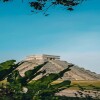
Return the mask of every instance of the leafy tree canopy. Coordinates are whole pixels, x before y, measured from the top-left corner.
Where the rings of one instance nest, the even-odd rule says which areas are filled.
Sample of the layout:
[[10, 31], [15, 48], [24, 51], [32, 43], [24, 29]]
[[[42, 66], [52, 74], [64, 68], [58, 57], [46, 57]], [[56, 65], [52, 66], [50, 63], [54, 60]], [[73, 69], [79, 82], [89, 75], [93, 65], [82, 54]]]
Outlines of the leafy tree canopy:
[[[28, 2], [31, 8], [32, 7], [33, 8], [32, 12], [41, 11], [43, 11], [44, 15], [48, 14], [46, 13], [48, 10], [50, 8], [54, 6], [61, 6], [66, 8], [67, 10], [72, 11], [74, 6], [76, 6], [86, 0], [29, 0]], [[14, 0], [0, 0], [0, 1], [5, 2], [12, 1], [16, 1]], [[22, 1], [22, 3], [27, 0], [20, 0]]]
[[[55, 96], [55, 92], [56, 93], [60, 91], [70, 87], [71, 81], [69, 80], [64, 80], [63, 82], [56, 84], [50, 84], [54, 81], [62, 77], [63, 77], [64, 73], [70, 71], [70, 67], [74, 66], [71, 64], [67, 66], [69, 67], [65, 67], [67, 68], [63, 70], [58, 73], [53, 73], [46, 75], [45, 76], [45, 70], [40, 70], [44, 65], [48, 63], [49, 62], [44, 62], [44, 63], [37, 66], [32, 69], [25, 72], [25, 76], [22, 77], [19, 73], [19, 72], [16, 68], [20, 66], [20, 65], [24, 63], [22, 62], [15, 63], [15, 60], [11, 60], [4, 62], [0, 63], [0, 82], [4, 80], [8, 81], [7, 82], [6, 85], [4, 85], [0, 86], [0, 100], [60, 100]], [[42, 78], [33, 81], [32, 79], [33, 79], [39, 75], [41, 74], [44, 74]]]

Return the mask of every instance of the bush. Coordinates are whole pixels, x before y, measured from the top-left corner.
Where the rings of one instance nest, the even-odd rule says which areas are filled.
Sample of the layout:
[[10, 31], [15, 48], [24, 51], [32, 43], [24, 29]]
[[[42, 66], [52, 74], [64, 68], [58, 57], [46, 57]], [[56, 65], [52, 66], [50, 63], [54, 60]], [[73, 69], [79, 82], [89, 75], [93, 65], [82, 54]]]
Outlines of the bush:
[[60, 78], [64, 75], [65, 72], [70, 71], [70, 67], [74, 66], [73, 65], [69, 65], [66, 69], [63, 70], [58, 73], [54, 74], [56, 73], [50, 73], [52, 74], [45, 75], [39, 79], [33, 82], [31, 82], [34, 78], [42, 73], [43, 74], [45, 73], [45, 69], [44, 71], [40, 71], [41, 68], [47, 63], [49, 62], [44, 62], [44, 63], [35, 67], [34, 69], [26, 71], [25, 74], [25, 76], [23, 77], [20, 75], [18, 70], [16, 70], [17, 67], [23, 63], [24, 62], [20, 62], [16, 64], [15, 61], [16, 60], [11, 60], [1, 63], [0, 64], [0, 81], [7, 80], [7, 83], [9, 84], [4, 85], [2, 84], [1, 88], [0, 86], [0, 99], [3, 100], [58, 100], [58, 97], [55, 96], [55, 92], [56, 93], [64, 89], [69, 87], [71, 83], [71, 81], [70, 80], [66, 80], [58, 84], [52, 85], [54, 84], [50, 84], [54, 81]]

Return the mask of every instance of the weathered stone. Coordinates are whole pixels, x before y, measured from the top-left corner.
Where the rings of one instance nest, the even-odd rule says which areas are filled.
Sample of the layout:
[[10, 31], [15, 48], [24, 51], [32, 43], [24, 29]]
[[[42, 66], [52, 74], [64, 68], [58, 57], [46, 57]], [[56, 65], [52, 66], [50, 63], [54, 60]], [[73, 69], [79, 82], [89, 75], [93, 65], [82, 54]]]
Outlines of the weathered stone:
[[[66, 61], [64, 61], [60, 60], [60, 56], [48, 55], [35, 55], [33, 56], [29, 56], [29, 58], [27, 58], [23, 61], [24, 63], [18, 67], [18, 69], [21, 75], [24, 76], [25, 71], [33, 69], [34, 67], [38, 65], [43, 63], [43, 62], [47, 61], [49, 62], [45, 65], [44, 66], [44, 67], [40, 69], [42, 70], [46, 70], [46, 74], [51, 73], [57, 73], [68, 67], [68, 65], [69, 65], [71, 64]], [[65, 73], [61, 80], [67, 80], [65, 79], [76, 80], [100, 80], [100, 75], [97, 74], [88, 70], [85, 70], [85, 69], [74, 65], [71, 69], [71, 71]], [[39, 75], [38, 77], [35, 78], [37, 79], [43, 76], [41, 75], [43, 74]]]

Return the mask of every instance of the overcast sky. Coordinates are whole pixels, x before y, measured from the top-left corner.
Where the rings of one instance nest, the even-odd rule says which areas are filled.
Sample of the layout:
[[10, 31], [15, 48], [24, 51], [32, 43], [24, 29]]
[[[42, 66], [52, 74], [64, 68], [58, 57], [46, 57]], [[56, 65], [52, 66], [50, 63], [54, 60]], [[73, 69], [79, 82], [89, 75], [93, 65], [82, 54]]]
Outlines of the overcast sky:
[[34, 54], [49, 54], [60, 55], [62, 59], [80, 66], [95, 72], [100, 73], [100, 0], [88, 0], [82, 4], [78, 5], [80, 6], [75, 7], [74, 11], [71, 12], [66, 10], [63, 8], [54, 8], [49, 11], [50, 15], [46, 17], [41, 14], [42, 13], [36, 14], [34, 14], [30, 12], [30, 7], [25, 3], [23, 4], [19, 2], [15, 2], [7, 3], [4, 4], [0, 2], [0, 62], [10, 59], [15, 59], [19, 61], [25, 58], [26, 56]]

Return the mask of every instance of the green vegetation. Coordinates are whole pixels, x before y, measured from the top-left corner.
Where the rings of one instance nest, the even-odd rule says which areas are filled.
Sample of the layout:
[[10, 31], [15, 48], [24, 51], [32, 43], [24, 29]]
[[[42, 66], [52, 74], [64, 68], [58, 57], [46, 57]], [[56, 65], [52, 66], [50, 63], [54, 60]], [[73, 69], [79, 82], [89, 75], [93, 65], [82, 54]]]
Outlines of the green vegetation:
[[91, 81], [87, 80], [89, 81], [72, 81], [72, 85], [74, 85], [70, 88], [74, 89], [75, 88], [80, 89], [80, 86], [86, 90], [100, 90], [100, 81], [98, 80]]
[[[55, 74], [56, 73], [44, 74], [47, 72], [44, 70], [40, 70], [47, 62], [44, 63], [35, 67], [34, 69], [26, 71], [25, 74], [26, 75], [22, 77], [19, 73], [19, 71], [15, 69], [20, 65], [24, 63], [22, 62], [16, 63], [15, 60], [11, 60], [1, 63], [0, 64], [0, 100], [77, 100], [77, 96], [76, 98], [74, 97], [56, 96], [55, 93], [57, 93], [61, 91], [61, 90], [68, 89], [74, 89], [83, 91], [86, 90], [91, 90], [89, 89], [96, 90], [100, 90], [100, 81], [72, 81], [72, 84], [70, 80], [58, 81], [57, 80], [62, 77], [63, 77], [64, 73], [71, 70], [70, 67], [74, 66], [72, 64], [67, 66], [69, 67], [59, 72]], [[87, 97], [87, 94], [85, 98], [83, 97], [78, 98], [78, 100], [93, 100], [91, 96], [88, 95]], [[43, 77], [39, 78], [41, 79], [35, 80], [33, 82], [33, 79], [39, 75], [42, 74], [43, 74]], [[98, 96], [96, 96], [97, 100], [98, 100], [99, 96], [99, 95], [95, 94]], [[82, 94], [84, 93], [80, 92], [78, 92]], [[89, 99], [90, 98], [92, 99]]]
[[[0, 99], [3, 100], [48, 100], [46, 99], [51, 100], [57, 100], [59, 99], [55, 96], [55, 92], [56, 93], [60, 91], [69, 87], [71, 83], [71, 81], [70, 80], [66, 80], [60, 83], [56, 84], [51, 84], [51, 83], [59, 78], [61, 78], [64, 74], [65, 72], [70, 71], [70, 67], [74, 65], [69, 65], [68, 68], [67, 68], [56, 74], [53, 73], [46, 75], [45, 74], [45, 70], [41, 71], [40, 70], [47, 62], [44, 63], [35, 67], [33, 70], [29, 70], [25, 72], [25, 76], [23, 77], [20, 75], [18, 70], [16, 70], [17, 67], [23, 63], [24, 62], [20, 62], [16, 64], [15, 61], [16, 60], [10, 60], [2, 63], [0, 63], [0, 81], [4, 83], [2, 85], [1, 83], [0, 92]], [[41, 78], [33, 82], [30, 81], [35, 78], [37, 76], [41, 74], [44, 74], [44, 76]]]
[[[93, 81], [89, 80], [88, 81], [86, 80], [87, 81], [83, 80], [78, 80], [74, 81], [71, 81], [71, 85], [70, 85], [69, 89], [75, 90], [79, 90], [80, 88], [81, 87], [85, 89], [86, 90], [100, 90], [100, 80], [91, 80]], [[63, 81], [55, 81], [51, 84], [57, 84]]]

